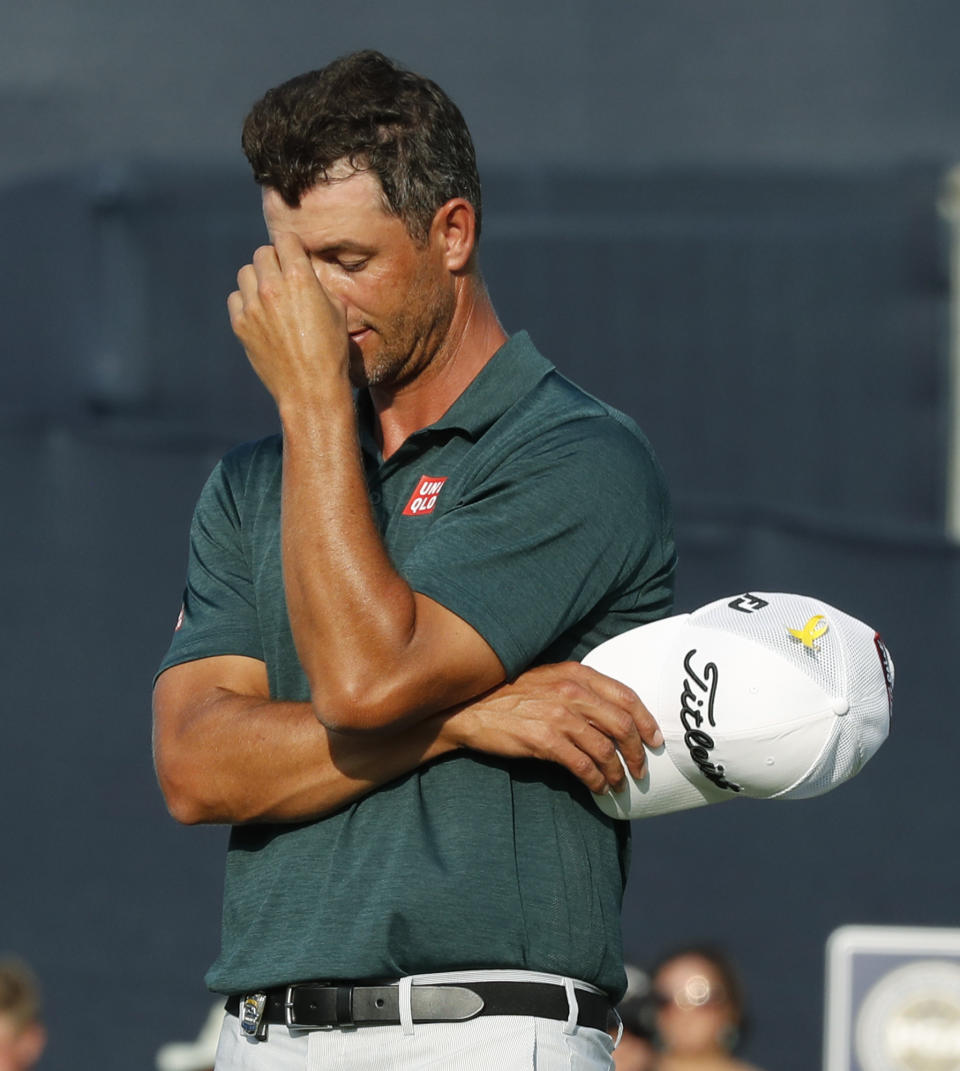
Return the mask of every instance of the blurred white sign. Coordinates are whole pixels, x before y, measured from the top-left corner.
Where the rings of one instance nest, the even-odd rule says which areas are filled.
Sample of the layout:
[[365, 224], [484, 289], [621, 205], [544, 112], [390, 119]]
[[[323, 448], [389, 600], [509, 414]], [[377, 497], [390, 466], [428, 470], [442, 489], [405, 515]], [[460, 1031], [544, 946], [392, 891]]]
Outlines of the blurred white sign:
[[825, 1023], [825, 1071], [960, 1071], [960, 929], [846, 926], [835, 931], [828, 940]]

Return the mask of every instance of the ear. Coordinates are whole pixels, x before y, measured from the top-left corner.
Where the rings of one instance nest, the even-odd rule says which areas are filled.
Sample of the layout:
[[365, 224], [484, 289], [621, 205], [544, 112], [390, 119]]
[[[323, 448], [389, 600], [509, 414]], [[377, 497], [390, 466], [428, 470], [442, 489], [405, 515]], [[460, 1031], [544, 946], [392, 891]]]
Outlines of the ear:
[[440, 207], [435, 214], [431, 228], [431, 244], [435, 243], [441, 253], [445, 267], [452, 273], [461, 272], [468, 268], [475, 249], [476, 237], [476, 218], [474, 208], [471, 203], [462, 198], [453, 198]]

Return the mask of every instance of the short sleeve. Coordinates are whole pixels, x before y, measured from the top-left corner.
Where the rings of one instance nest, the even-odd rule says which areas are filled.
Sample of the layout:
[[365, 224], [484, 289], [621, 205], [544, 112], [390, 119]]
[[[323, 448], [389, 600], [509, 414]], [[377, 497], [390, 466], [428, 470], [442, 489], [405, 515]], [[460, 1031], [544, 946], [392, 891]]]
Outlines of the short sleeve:
[[667, 488], [660, 468], [644, 437], [606, 415], [563, 423], [517, 447], [437, 521], [404, 565], [403, 574], [413, 588], [447, 607], [476, 628], [496, 652], [509, 677], [533, 663], [563, 632], [621, 596], [633, 606], [657, 602], [649, 617], [664, 614], [664, 584], [671, 599], [674, 553]]
[[191, 523], [187, 577], [182, 609], [170, 647], [157, 673], [177, 664], [216, 655], [243, 655], [263, 660], [264, 656], [249, 558], [245, 551], [241, 527], [242, 473], [225, 459], [214, 468], [201, 493]]

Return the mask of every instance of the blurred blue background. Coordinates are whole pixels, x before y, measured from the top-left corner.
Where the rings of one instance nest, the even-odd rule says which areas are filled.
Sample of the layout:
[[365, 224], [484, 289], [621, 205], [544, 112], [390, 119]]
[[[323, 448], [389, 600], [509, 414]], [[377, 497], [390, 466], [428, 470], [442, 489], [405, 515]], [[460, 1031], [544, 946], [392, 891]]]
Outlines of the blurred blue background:
[[936, 207], [946, 170], [960, 159], [960, 6], [952, 0], [747, 0], [448, 2], [337, 4], [208, 0], [44, 0], [5, 8], [0, 42], [0, 216], [4, 351], [0, 420], [3, 717], [0, 732], [0, 806], [5, 819], [0, 898], [0, 947], [27, 957], [45, 982], [51, 1043], [43, 1065], [55, 1071], [150, 1067], [159, 1044], [195, 1034], [209, 1005], [201, 975], [215, 954], [225, 831], [178, 828], [164, 811], [150, 762], [149, 686], [179, 609], [190, 510], [206, 474], [228, 445], [273, 430], [276, 417], [229, 330], [224, 303], [237, 269], [263, 237], [258, 194], [239, 149], [240, 121], [266, 87], [357, 47], [376, 47], [438, 81], [460, 105], [475, 135], [486, 197], [482, 265], [507, 330], [525, 328], [562, 371], [636, 417], [657, 448], [674, 492], [680, 555], [678, 610], [743, 590], [795, 590], [817, 595], [878, 627], [893, 653], [898, 675], [893, 737], [858, 779], [817, 801], [777, 804], [746, 803], [638, 823], [623, 924], [628, 958], [642, 964], [673, 943], [706, 936], [723, 941], [743, 968], [755, 1027], [745, 1055], [769, 1071], [807, 1071], [821, 1062], [824, 940], [841, 923], [957, 925], [960, 894], [955, 756], [960, 746], [952, 668], [960, 640], [960, 562], [945, 527], [950, 411], [949, 233]]

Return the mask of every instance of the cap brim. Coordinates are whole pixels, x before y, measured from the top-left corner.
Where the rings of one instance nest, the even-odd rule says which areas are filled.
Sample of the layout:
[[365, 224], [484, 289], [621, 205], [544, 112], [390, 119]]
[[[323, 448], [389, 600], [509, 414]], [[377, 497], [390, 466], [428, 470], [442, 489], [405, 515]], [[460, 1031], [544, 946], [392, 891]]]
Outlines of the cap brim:
[[[661, 720], [668, 712], [657, 709], [661, 690], [660, 683], [664, 665], [678, 638], [687, 625], [690, 614], [680, 614], [632, 629], [599, 645], [582, 660], [584, 664], [629, 686], [643, 701], [655, 718]], [[643, 818], [689, 809], [730, 798], [730, 794], [706, 782], [701, 786], [694, 785], [674, 763], [665, 745], [655, 749], [647, 748], [645, 775], [638, 779], [632, 776], [621, 759], [627, 777], [620, 791], [593, 796], [604, 814], [619, 819]]]

